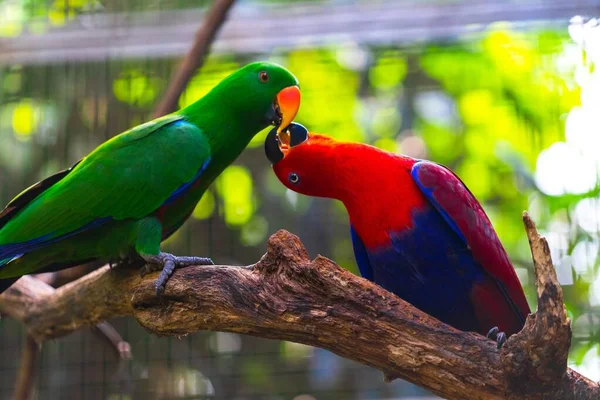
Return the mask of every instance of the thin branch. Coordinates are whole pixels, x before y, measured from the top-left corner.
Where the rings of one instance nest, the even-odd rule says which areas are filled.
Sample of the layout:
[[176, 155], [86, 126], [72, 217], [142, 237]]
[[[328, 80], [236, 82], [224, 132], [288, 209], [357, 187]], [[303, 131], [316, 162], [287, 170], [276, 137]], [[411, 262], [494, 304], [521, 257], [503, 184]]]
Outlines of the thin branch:
[[94, 331], [102, 338], [106, 340], [111, 347], [115, 351], [115, 355], [121, 360], [128, 360], [132, 359], [131, 347], [129, 343], [123, 340], [123, 339], [116, 329], [110, 324], [107, 322], [101, 322], [94, 327]]
[[27, 335], [22, 351], [21, 357], [21, 361], [16, 381], [14, 396], [14, 400], [27, 400], [31, 399], [35, 383], [35, 367], [37, 358], [37, 354], [39, 350], [39, 345], [31, 336]]
[[[17, 283], [14, 285], [19, 287], [13, 300], [19, 303], [22, 299], [41, 298], [50, 298], [55, 294], [56, 290], [38, 276], [26, 276], [19, 279], [24, 281], [24, 285]], [[118, 358], [127, 360], [132, 358], [130, 345], [122, 339], [120, 335], [108, 322], [100, 321], [95, 328], [95, 332], [106, 340], [112, 347]], [[29, 348], [25, 347], [25, 351], [22, 355], [21, 365], [27, 365], [30, 358], [35, 365], [36, 357], [31, 358], [28, 352]], [[83, 267], [90, 268], [90, 265], [86, 264], [78, 267], [80, 272]], [[15, 316], [10, 312], [3, 312], [9, 316]], [[0, 313], [4, 310], [0, 304]], [[35, 338], [40, 344], [43, 341]], [[10, 288], [8, 292], [15, 293]], [[33, 371], [34, 365], [29, 370]], [[54, 278], [59, 275], [53, 275]], [[22, 321], [21, 318], [16, 320]]]
[[196, 38], [192, 47], [185, 57], [178, 70], [173, 77], [167, 90], [160, 103], [155, 110], [154, 117], [159, 117], [170, 113], [176, 110], [179, 98], [185, 89], [189, 81], [197, 70], [201, 67], [220, 28], [226, 20], [227, 15], [235, 0], [215, 0], [211, 10], [207, 13], [202, 25], [196, 34]]
[[[30, 289], [31, 278], [22, 278], [0, 297], [0, 310], [25, 323], [29, 334], [39, 341], [62, 336], [80, 328], [117, 316], [133, 316], [144, 328], [159, 335], [184, 335], [201, 330], [237, 332], [261, 337], [298, 342], [327, 349], [341, 356], [381, 370], [388, 380], [402, 378], [426, 388], [443, 397], [451, 399], [600, 399], [598, 385], [566, 367], [563, 351], [569, 340], [561, 333], [568, 320], [549, 318], [563, 308], [549, 258], [540, 258], [548, 248], [532, 243], [538, 279], [540, 311], [528, 317], [526, 328], [520, 333], [511, 337], [500, 352], [496, 351], [495, 343], [478, 334], [458, 331], [425, 314], [382, 288], [343, 269], [330, 260], [320, 256], [311, 261], [298, 238], [282, 230], [270, 238], [265, 256], [257, 263], [248, 267], [220, 266], [197, 266], [176, 270], [162, 299], [157, 298], [153, 286], [155, 276], [140, 277], [135, 270], [104, 267], [57, 290], [55, 294], [49, 295]], [[530, 342], [559, 333], [541, 349]], [[554, 381], [539, 375], [546, 367], [554, 371]], [[553, 354], [561, 355], [555, 360], [546, 359]], [[537, 359], [544, 360], [545, 365], [539, 365]]]
[[[35, 373], [37, 358], [37, 354], [39, 350], [39, 344], [32, 336], [26, 333], [25, 340], [21, 353], [19, 369], [15, 385], [14, 398], [18, 400], [30, 400], [35, 383]], [[45, 282], [34, 277], [28, 277], [31, 281], [27, 287], [23, 289], [23, 296], [49, 296], [54, 293], [54, 289]], [[8, 315], [9, 313], [4, 313]]]

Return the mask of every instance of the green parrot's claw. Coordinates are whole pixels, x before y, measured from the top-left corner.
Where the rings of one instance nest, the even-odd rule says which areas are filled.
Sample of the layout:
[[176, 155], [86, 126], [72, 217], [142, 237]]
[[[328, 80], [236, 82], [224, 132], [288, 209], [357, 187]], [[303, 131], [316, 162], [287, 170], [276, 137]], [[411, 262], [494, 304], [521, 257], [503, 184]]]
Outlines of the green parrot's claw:
[[139, 272], [142, 277], [152, 272], [161, 271], [159, 276], [155, 283], [156, 292], [159, 297], [164, 293], [165, 287], [167, 282], [177, 267], [183, 267], [195, 265], [214, 265], [213, 261], [209, 258], [201, 257], [188, 257], [182, 256], [180, 257], [167, 253], [162, 252], [157, 255], [150, 255], [142, 256], [147, 263]]
[[141, 261], [139, 258], [133, 258], [130, 256], [125, 256], [125, 257], [117, 259], [116, 260], [112, 259], [108, 261], [108, 264], [111, 269], [118, 268], [129, 268], [136, 267], [140, 265]]

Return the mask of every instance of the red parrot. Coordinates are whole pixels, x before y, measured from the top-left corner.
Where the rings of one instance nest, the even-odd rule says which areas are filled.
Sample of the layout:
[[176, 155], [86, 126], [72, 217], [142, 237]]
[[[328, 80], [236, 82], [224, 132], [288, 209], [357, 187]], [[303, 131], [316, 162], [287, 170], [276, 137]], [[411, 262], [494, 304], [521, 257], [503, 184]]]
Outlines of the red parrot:
[[341, 142], [324, 135], [309, 132], [301, 125], [295, 123], [278, 136], [275, 129], [266, 137], [265, 150], [277, 177], [286, 187], [301, 194], [342, 200], [348, 212], [355, 258], [362, 276], [376, 283], [429, 314], [461, 330], [478, 332], [498, 341], [498, 346], [502, 345], [507, 336], [520, 331], [530, 310], [521, 285], [508, 256], [481, 205], [461, 180], [450, 170], [438, 164], [384, 151], [369, 145]]

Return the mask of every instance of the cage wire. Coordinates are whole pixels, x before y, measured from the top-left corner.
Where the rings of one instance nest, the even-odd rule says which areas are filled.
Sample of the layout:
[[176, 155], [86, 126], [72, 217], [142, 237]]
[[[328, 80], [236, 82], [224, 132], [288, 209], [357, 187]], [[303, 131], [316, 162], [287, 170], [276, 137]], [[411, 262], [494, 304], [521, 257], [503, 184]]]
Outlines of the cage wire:
[[[44, 343], [36, 363], [35, 399], [352, 399], [433, 398], [427, 391], [400, 380], [384, 385], [381, 373], [318, 348], [230, 333], [201, 332], [180, 338], [160, 338], [146, 332], [132, 318], [120, 318], [109, 321], [131, 346], [132, 360], [119, 360], [113, 348], [90, 329], [80, 330], [66, 337]], [[55, 62], [4, 64], [0, 69], [0, 201], [4, 204], [26, 187], [53, 172], [69, 166], [105, 140], [137, 124], [148, 121], [180, 58], [153, 54], [147, 57], [109, 57], [99, 60], [68, 60]], [[422, 119], [417, 104], [424, 93], [444, 91], [439, 80], [434, 79], [423, 60], [429, 54], [469, 51], [469, 43], [457, 47], [452, 40], [439, 40], [431, 46], [392, 42], [384, 45], [345, 44], [345, 51], [328, 48], [281, 49], [269, 54], [247, 53], [223, 53], [212, 55], [181, 98], [180, 106], [196, 98], [234, 69], [256, 59], [271, 59], [296, 66], [299, 75], [324, 74], [321, 88], [302, 87], [308, 104], [329, 92], [328, 100], [359, 109], [355, 116], [363, 128], [362, 135], [349, 137], [394, 148], [399, 142], [403, 150], [411, 148], [415, 155], [426, 156], [427, 152], [418, 140], [405, 141]], [[261, 258], [267, 236], [281, 227], [299, 235], [312, 255], [323, 254], [356, 272], [343, 209], [330, 201], [297, 196], [279, 187], [264, 157], [260, 136], [230, 169], [209, 190], [188, 222], [164, 245], [174, 253], [213, 257], [219, 264], [248, 265]], [[49, 31], [64, 29], [84, 15], [148, 12], [158, 13], [202, 7], [211, 2], [183, 1], [36, 1], [0, 1], [0, 9], [20, 5], [20, 19], [12, 21], [23, 29]], [[4, 317], [0, 321], [0, 399], [12, 399], [24, 336], [23, 326]], [[308, 121], [313, 117], [322, 132], [333, 134], [341, 129], [356, 133], [356, 124], [348, 124], [335, 115], [301, 115]], [[514, 102], [520, 121], [527, 125], [530, 116]], [[369, 120], [369, 116], [377, 112], [384, 125]], [[265, 11], [275, 2], [258, 2]], [[327, 77], [328, 71], [335, 71], [337, 78]], [[438, 105], [446, 108], [443, 95]], [[376, 110], [383, 105], [388, 114]], [[452, 129], [463, 129], [457, 121]]]

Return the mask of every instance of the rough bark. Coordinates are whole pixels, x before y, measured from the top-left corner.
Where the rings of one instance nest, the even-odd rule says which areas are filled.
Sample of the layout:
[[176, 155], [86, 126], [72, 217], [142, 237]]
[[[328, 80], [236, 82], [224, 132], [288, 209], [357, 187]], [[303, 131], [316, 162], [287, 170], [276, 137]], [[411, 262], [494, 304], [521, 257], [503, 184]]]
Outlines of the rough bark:
[[268, 338], [292, 341], [325, 348], [341, 356], [381, 370], [387, 379], [402, 378], [426, 388], [443, 397], [451, 399], [600, 399], [600, 389], [597, 384], [567, 368], [566, 361], [570, 335], [569, 322], [565, 315], [561, 289], [556, 279], [545, 240], [538, 235], [529, 217], [524, 214], [535, 263], [540, 307], [537, 313], [529, 316], [524, 331], [511, 337], [500, 352], [496, 350], [495, 343], [478, 334], [458, 331], [429, 316], [376, 285], [344, 270], [328, 259], [320, 256], [311, 261], [298, 238], [285, 231], [279, 231], [269, 239], [266, 253], [258, 263], [245, 267], [221, 266], [196, 266], [178, 270], [170, 280], [163, 298], [156, 297], [153, 285], [155, 274], [140, 279], [137, 271], [104, 267], [49, 294], [40, 289], [41, 282], [24, 277], [0, 298], [0, 310], [25, 324], [29, 335], [39, 341], [59, 337], [85, 326], [92, 326], [108, 318], [119, 316], [132, 316], [149, 331], [156, 334], [182, 336], [199, 330], [230, 331]]

